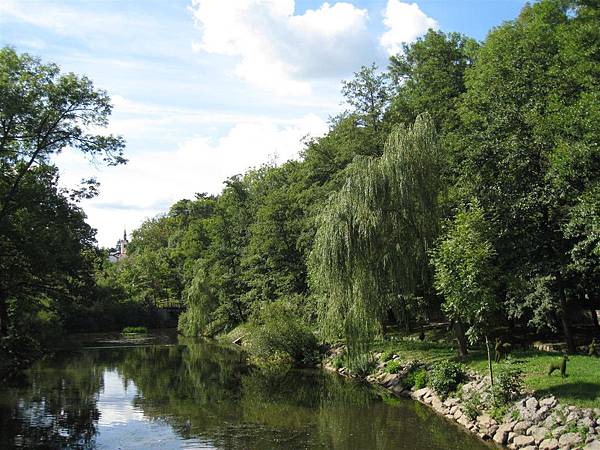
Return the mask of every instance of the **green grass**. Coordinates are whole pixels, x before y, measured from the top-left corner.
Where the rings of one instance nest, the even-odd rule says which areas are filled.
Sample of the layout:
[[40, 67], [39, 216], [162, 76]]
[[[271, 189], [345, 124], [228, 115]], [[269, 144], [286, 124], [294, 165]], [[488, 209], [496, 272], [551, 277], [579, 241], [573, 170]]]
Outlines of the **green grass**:
[[[518, 365], [523, 370], [525, 389], [535, 392], [537, 396], [554, 395], [564, 404], [585, 407], [593, 407], [600, 408], [600, 358], [581, 355], [571, 355], [567, 365], [567, 378], [561, 378], [559, 371], [555, 371], [550, 377], [547, 373], [550, 363], [559, 363], [563, 355], [536, 351], [514, 351], [510, 354], [508, 361]], [[395, 340], [378, 341], [374, 343], [374, 351], [392, 351], [399, 355], [402, 360], [418, 360], [428, 363], [432, 363], [447, 359], [457, 360], [457, 352], [451, 336], [442, 337], [438, 331], [435, 335], [428, 333], [424, 342], [414, 339], [417, 335], [401, 338], [396, 335]], [[465, 362], [468, 367], [482, 374], [487, 374], [488, 370], [487, 355], [483, 349], [473, 349]], [[497, 369], [506, 362], [494, 363], [493, 367]]]
[[147, 327], [141, 326], [128, 326], [123, 329], [122, 333], [125, 334], [146, 334], [149, 332], [148, 331]]

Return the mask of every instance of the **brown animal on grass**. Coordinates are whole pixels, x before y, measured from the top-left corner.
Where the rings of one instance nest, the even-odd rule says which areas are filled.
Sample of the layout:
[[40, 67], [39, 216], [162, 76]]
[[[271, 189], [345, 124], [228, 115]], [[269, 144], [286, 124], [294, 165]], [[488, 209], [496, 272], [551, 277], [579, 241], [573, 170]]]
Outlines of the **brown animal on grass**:
[[503, 343], [500, 338], [496, 338], [495, 347], [495, 363], [499, 363], [502, 358], [506, 358], [512, 349], [512, 345], [509, 343]]
[[567, 363], [569, 360], [568, 356], [564, 353], [562, 361], [559, 363], [551, 363], [549, 367], [548, 374], [548, 376], [552, 375], [552, 373], [556, 370], [560, 370], [561, 376], [563, 378], [567, 377], [566, 371]]

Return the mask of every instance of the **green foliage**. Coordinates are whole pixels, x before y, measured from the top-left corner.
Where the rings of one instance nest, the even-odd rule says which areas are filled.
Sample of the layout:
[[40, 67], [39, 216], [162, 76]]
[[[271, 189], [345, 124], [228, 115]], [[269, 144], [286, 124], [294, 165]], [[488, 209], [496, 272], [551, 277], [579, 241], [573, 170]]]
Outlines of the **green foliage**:
[[522, 369], [510, 364], [504, 364], [497, 373], [493, 390], [496, 406], [506, 405], [519, 398], [522, 394], [524, 381], [524, 375]]
[[383, 352], [382, 353], [380, 358], [382, 362], [386, 362], [390, 360], [394, 356], [395, 352], [392, 350], [387, 350]]
[[432, 253], [432, 261], [435, 268], [434, 284], [437, 291], [444, 296], [443, 309], [451, 319], [471, 324], [469, 333], [473, 341], [492, 325], [492, 316], [499, 309], [494, 290], [496, 275], [494, 268], [495, 251], [489, 239], [490, 231], [482, 209], [476, 201], [458, 213], [446, 232], [444, 237], [440, 239]]
[[[440, 188], [438, 173], [442, 160], [434, 129], [428, 116], [420, 116], [411, 129], [399, 127], [390, 134], [382, 158], [357, 158], [349, 168], [345, 185], [330, 200], [319, 218], [319, 224], [311, 257], [311, 279], [313, 287], [320, 297], [319, 321], [325, 337], [345, 336], [349, 343], [350, 356], [354, 352], [353, 347], [361, 345], [378, 332], [382, 315], [390, 309], [398, 310], [404, 301], [415, 297], [420, 283], [428, 277], [427, 249], [437, 233], [437, 196]], [[361, 350], [357, 349], [355, 353], [360, 356]]]
[[122, 333], [127, 334], [146, 334], [148, 333], [148, 329], [146, 327], [142, 326], [126, 326], [122, 331]]
[[335, 369], [339, 369], [343, 367], [344, 367], [344, 357], [339, 355], [334, 358], [333, 357], [332, 364]]
[[373, 356], [370, 352], [366, 352], [350, 357], [346, 356], [346, 366], [352, 374], [361, 377], [365, 377], [372, 373], [375, 369], [377, 364]]
[[429, 385], [437, 394], [444, 398], [457, 389], [460, 384], [466, 381], [466, 373], [464, 365], [450, 361], [441, 361], [433, 366], [428, 376]]
[[426, 370], [424, 369], [420, 369], [418, 370], [410, 373], [409, 376], [409, 380], [411, 379], [415, 381], [411, 385], [416, 389], [420, 389], [428, 385], [428, 374]]
[[[489, 412], [490, 417], [491, 417], [499, 423], [503, 422], [505, 419], [506, 415], [508, 412], [508, 405], [493, 405]], [[519, 419], [513, 417], [512, 416], [512, 420], [516, 421]]]
[[402, 365], [400, 361], [396, 359], [388, 362], [387, 363], [384, 368], [385, 372], [392, 374], [396, 374], [397, 373], [402, 369]]
[[478, 392], [474, 392], [469, 397], [462, 402], [463, 408], [464, 413], [469, 419], [473, 421], [479, 416], [484, 408], [482, 404], [481, 394]]
[[316, 364], [320, 358], [318, 344], [315, 336], [310, 329], [295, 316], [293, 306], [284, 301], [279, 301], [262, 305], [252, 316], [247, 327], [249, 334], [247, 338], [249, 350], [256, 358], [266, 360], [275, 355], [279, 355], [278, 359], [285, 359], [294, 364], [304, 366], [310, 366]]

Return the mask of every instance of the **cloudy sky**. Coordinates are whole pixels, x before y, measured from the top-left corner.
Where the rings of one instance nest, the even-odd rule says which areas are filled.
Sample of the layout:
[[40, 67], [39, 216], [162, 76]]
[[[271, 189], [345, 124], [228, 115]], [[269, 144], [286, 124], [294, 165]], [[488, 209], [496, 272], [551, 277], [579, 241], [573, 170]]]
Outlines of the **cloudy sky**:
[[516, 17], [524, 0], [422, 0], [414, 4], [397, 0], [349, 0], [344, 2], [303, 0], [0, 0], [0, 43], [60, 64], [63, 70], [88, 75], [97, 87], [107, 90], [113, 99], [114, 111], [108, 131], [126, 137], [128, 165], [114, 168], [95, 167], [74, 152], [64, 151], [56, 160], [62, 170], [61, 183], [72, 187], [85, 177], [95, 176], [101, 182], [101, 195], [82, 204], [102, 246], [112, 246], [123, 230], [136, 228], [144, 219], [166, 211], [175, 200], [192, 197], [197, 192], [219, 193], [225, 178], [271, 160], [281, 162], [297, 156], [303, 136], [317, 136], [327, 131], [327, 119], [341, 110], [340, 81], [371, 61], [385, 67], [388, 56], [400, 50], [402, 42], [412, 42], [429, 28], [458, 31], [482, 40], [491, 27]]

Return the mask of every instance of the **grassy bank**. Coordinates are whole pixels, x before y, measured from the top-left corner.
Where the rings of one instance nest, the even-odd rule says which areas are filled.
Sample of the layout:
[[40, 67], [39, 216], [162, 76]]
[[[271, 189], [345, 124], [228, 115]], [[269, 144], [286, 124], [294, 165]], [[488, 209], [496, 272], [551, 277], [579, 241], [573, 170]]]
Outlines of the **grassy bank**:
[[[566, 404], [584, 407], [593, 407], [600, 408], [600, 358], [583, 355], [571, 355], [567, 367], [567, 377], [563, 379], [557, 370], [549, 377], [547, 373], [551, 363], [559, 363], [562, 358], [561, 354], [543, 352], [531, 350], [516, 350], [511, 352], [507, 360], [498, 364], [494, 363], [492, 367], [497, 368], [508, 363], [515, 364], [523, 371], [525, 388], [536, 393], [537, 396], [553, 395]], [[376, 342], [372, 345], [374, 351], [387, 351], [396, 353], [404, 361], [417, 360], [429, 363], [457, 359], [457, 351], [449, 335], [446, 339], [430, 340], [430, 335], [422, 342], [417, 339], [417, 335]], [[480, 373], [486, 375], [488, 371], [487, 353], [482, 349], [472, 349], [468, 357], [464, 362], [467, 367]]]

